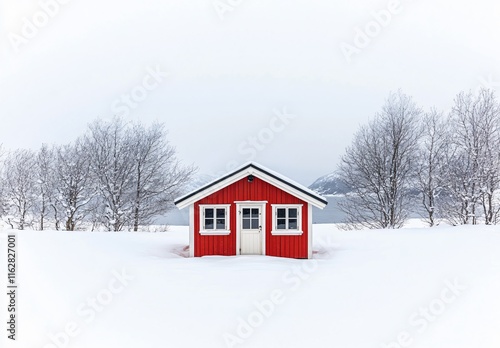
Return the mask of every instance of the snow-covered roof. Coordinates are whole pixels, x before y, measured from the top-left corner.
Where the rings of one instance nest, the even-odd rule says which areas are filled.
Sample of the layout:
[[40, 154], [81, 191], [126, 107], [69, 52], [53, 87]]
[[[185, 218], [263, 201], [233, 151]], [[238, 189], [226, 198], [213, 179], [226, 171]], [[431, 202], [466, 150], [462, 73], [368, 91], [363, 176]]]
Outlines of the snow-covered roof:
[[175, 199], [174, 204], [180, 209], [184, 208], [205, 197], [228, 186], [237, 181], [249, 175], [256, 175], [261, 179], [299, 198], [321, 209], [322, 209], [328, 204], [327, 200], [315, 192], [300, 184], [274, 171], [254, 162], [248, 162], [229, 173], [187, 194]]

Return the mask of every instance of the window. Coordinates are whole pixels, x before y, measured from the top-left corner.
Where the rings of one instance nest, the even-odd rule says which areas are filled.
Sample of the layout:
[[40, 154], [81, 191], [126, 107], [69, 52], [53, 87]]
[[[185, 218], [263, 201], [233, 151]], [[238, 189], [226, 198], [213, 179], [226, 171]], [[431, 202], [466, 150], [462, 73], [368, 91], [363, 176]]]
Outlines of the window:
[[243, 208], [242, 211], [242, 229], [247, 230], [255, 230], [259, 229], [260, 225], [260, 208]]
[[273, 205], [273, 229], [272, 234], [279, 235], [300, 235], [303, 233], [301, 229], [301, 223], [300, 214], [302, 205]]
[[204, 208], [204, 225], [203, 230], [226, 230], [226, 208]]
[[200, 220], [201, 218], [200, 227], [200, 234], [205, 235], [211, 234], [220, 235], [226, 235], [230, 233], [229, 226], [229, 209], [230, 205], [222, 205], [206, 206], [200, 205]]

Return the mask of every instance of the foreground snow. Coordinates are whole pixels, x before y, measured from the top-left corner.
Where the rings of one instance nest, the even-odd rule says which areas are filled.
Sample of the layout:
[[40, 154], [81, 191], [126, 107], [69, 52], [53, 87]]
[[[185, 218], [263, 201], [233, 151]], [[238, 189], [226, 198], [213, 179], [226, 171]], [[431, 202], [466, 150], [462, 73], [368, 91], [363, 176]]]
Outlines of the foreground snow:
[[[16, 343], [9, 341], [2, 323], [0, 347], [83, 347], [87, 348], [170, 347], [390, 347], [434, 347], [443, 348], [500, 347], [500, 229], [496, 227], [442, 227], [431, 229], [410, 228], [396, 231], [369, 231], [347, 232], [337, 230], [334, 225], [315, 225], [315, 260], [295, 260], [257, 256], [185, 258], [188, 233], [186, 227], [173, 227], [170, 233], [111, 233], [18, 231], [19, 323]], [[5, 266], [6, 237], [11, 231], [0, 232], [0, 263]], [[0, 318], [6, 318], [6, 295], [0, 298]], [[6, 268], [2, 265], [0, 286], [5, 290]]]

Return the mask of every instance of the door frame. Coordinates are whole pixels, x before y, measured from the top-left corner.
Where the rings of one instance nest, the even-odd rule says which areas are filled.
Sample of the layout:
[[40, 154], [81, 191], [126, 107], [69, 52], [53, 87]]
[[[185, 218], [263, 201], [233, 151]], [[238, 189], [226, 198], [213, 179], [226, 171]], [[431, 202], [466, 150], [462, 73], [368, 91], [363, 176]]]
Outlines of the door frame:
[[267, 223], [266, 216], [266, 209], [267, 201], [235, 201], [236, 207], [236, 255], [241, 255], [241, 232], [242, 228], [241, 224], [242, 222], [240, 210], [244, 207], [259, 207], [261, 210], [261, 224], [262, 228], [261, 233], [261, 255], [266, 255], [266, 227]]

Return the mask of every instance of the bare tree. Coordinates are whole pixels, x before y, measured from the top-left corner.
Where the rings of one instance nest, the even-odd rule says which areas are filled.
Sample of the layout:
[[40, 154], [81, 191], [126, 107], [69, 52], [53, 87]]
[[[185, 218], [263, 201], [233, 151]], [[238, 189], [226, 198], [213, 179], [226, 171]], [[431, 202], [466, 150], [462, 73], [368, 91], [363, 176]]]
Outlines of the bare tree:
[[381, 112], [367, 125], [362, 127], [356, 134], [353, 142], [342, 158], [339, 168], [339, 177], [347, 186], [352, 187], [353, 192], [347, 195], [344, 201], [339, 204], [340, 208], [346, 215], [346, 227], [351, 228], [367, 227], [372, 228], [398, 228], [402, 226], [407, 218], [411, 202], [409, 193], [411, 180], [415, 166], [413, 162], [415, 158], [418, 145], [419, 131], [419, 119], [423, 113], [409, 97], [399, 92], [390, 95]]
[[133, 230], [137, 231], [140, 224], [150, 223], [154, 217], [164, 213], [171, 208], [174, 196], [178, 194], [194, 172], [194, 167], [183, 167], [175, 156], [175, 150], [168, 142], [163, 124], [156, 123], [147, 128], [141, 124], [129, 125], [119, 118], [115, 118], [107, 122], [98, 120], [89, 125], [89, 129], [85, 138], [86, 147], [90, 156], [92, 172], [98, 186], [99, 198], [104, 205], [102, 213], [96, 214], [93, 218], [94, 226], [100, 219], [109, 231], [120, 231], [126, 226], [132, 226]]
[[5, 197], [5, 193], [4, 172], [4, 151], [1, 144], [0, 145], [0, 217], [2, 217], [6, 214], [8, 209], [7, 207], [7, 203]]
[[83, 221], [91, 224], [93, 230], [102, 224], [109, 230], [120, 231], [127, 225], [137, 231], [140, 225], [151, 223], [154, 218], [166, 212], [173, 207], [173, 198], [182, 192], [183, 187], [192, 176], [196, 169], [192, 166], [183, 166], [177, 158], [175, 148], [169, 144], [164, 124], [156, 123], [146, 128], [141, 124], [130, 125], [118, 117], [108, 122], [98, 120], [89, 125], [89, 129], [83, 138], [78, 138], [74, 143], [53, 147], [44, 144], [37, 153], [25, 150], [19, 150], [10, 154], [5, 162], [6, 170], [0, 165], [0, 216], [8, 214], [7, 221], [13, 228], [17, 227], [23, 229], [34, 221], [40, 230], [46, 229], [48, 223], [53, 223], [56, 229], [75, 230]]
[[31, 224], [30, 212], [36, 201], [36, 197], [34, 188], [35, 184], [35, 178], [33, 169], [35, 162], [35, 154], [31, 151], [22, 149], [16, 150], [8, 154], [5, 162], [4, 175], [4, 192], [6, 199], [6, 205], [9, 216], [6, 220], [13, 228], [16, 224], [18, 229], [23, 230]]
[[140, 124], [133, 125], [131, 136], [134, 150], [133, 193], [133, 230], [137, 231], [140, 224], [149, 224], [154, 217], [164, 213], [173, 207], [173, 200], [181, 191], [183, 187], [191, 178], [196, 169], [191, 166], [183, 167], [177, 159], [175, 148], [169, 144], [166, 137], [167, 133], [162, 124], [156, 123], [147, 128]]
[[33, 210], [34, 210], [34, 214], [37, 218], [38, 226], [40, 230], [44, 230], [46, 220], [51, 211], [51, 206], [53, 205], [55, 188], [54, 183], [55, 172], [54, 171], [54, 152], [47, 144], [43, 144], [35, 157], [35, 165], [33, 169], [35, 173], [35, 183], [34, 187], [37, 197]]
[[89, 130], [85, 138], [86, 147], [90, 157], [92, 172], [98, 186], [99, 194], [105, 205], [105, 210], [104, 223], [108, 230], [113, 231], [120, 231], [130, 220], [133, 203], [132, 195], [134, 164], [134, 156], [132, 140], [126, 124], [119, 118], [115, 118], [109, 122], [98, 120], [89, 125]]
[[498, 222], [500, 207], [498, 200], [500, 185], [500, 106], [493, 91], [484, 89], [480, 91], [477, 113], [481, 116], [479, 124], [480, 132], [483, 133], [481, 150], [479, 174], [479, 185], [481, 189], [480, 202], [483, 208], [484, 220], [486, 225], [495, 224]]
[[55, 169], [57, 184], [57, 201], [54, 207], [56, 216], [60, 215], [64, 216], [65, 229], [69, 231], [74, 231], [79, 223], [83, 222], [88, 212], [88, 206], [95, 194], [95, 190], [91, 184], [90, 173], [90, 162], [87, 150], [83, 145], [81, 139], [77, 139], [75, 143], [61, 146], [56, 149], [56, 160]]
[[420, 192], [422, 205], [425, 211], [425, 219], [432, 228], [436, 223], [436, 215], [440, 206], [440, 200], [447, 199], [441, 195], [446, 195], [445, 187], [446, 183], [443, 176], [444, 169], [443, 167], [446, 150], [449, 140], [445, 122], [443, 120], [443, 116], [435, 110], [433, 110], [423, 118], [422, 132], [422, 137], [417, 157], [416, 180], [416, 185]]
[[493, 91], [482, 89], [477, 96], [462, 92], [456, 97], [454, 106], [450, 115], [449, 124], [453, 131], [453, 135], [450, 139], [450, 149], [447, 156], [447, 167], [449, 171], [447, 177], [449, 183], [448, 188], [451, 194], [452, 200], [449, 204], [447, 211], [447, 219], [454, 224], [477, 224], [483, 219], [486, 224], [496, 223], [498, 214], [500, 208], [494, 197], [500, 185], [500, 162], [499, 158], [500, 136], [499, 132], [500, 110]]

